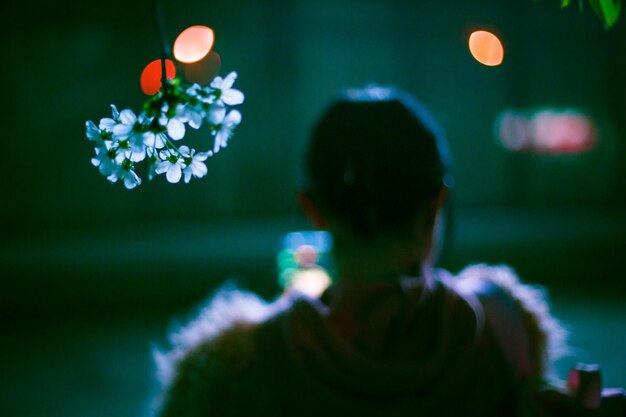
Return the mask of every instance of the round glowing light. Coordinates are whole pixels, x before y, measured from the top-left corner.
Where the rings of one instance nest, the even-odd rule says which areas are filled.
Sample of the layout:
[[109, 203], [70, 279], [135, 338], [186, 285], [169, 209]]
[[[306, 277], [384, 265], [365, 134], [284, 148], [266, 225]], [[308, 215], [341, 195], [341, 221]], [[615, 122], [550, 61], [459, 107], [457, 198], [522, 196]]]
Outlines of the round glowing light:
[[178, 35], [174, 43], [173, 50], [174, 57], [179, 61], [185, 63], [193, 63], [199, 61], [205, 57], [210, 51], [214, 41], [214, 34], [213, 30], [205, 26], [193, 26], [186, 29]]
[[294, 252], [294, 257], [298, 265], [305, 267], [310, 267], [313, 265], [315, 265], [318, 260], [318, 255], [317, 250], [314, 246], [308, 245], [300, 245]]
[[332, 281], [329, 275], [321, 268], [313, 268], [300, 271], [295, 275], [290, 287], [312, 297], [318, 297], [322, 295], [325, 290], [329, 287]]
[[504, 52], [503, 46], [499, 38], [491, 32], [479, 30], [472, 33], [469, 38], [469, 48], [472, 55], [478, 62], [488, 66], [495, 66], [499, 65], [503, 62]]
[[218, 53], [211, 51], [204, 58], [196, 62], [184, 65], [185, 78], [191, 83], [197, 83], [201, 85], [209, 84], [215, 77], [219, 75], [221, 67], [221, 59]]
[[533, 147], [539, 152], [555, 154], [568, 154], [581, 153], [590, 150], [596, 142], [596, 132], [590, 119], [579, 113], [571, 111], [562, 112], [558, 112], [546, 110], [537, 113], [534, 117], [531, 124], [531, 128], [533, 135]]
[[[140, 82], [141, 88], [144, 94], [149, 95], [154, 95], [160, 90], [162, 83], [161, 84], [162, 72], [162, 63], [160, 59], [157, 59], [148, 64], [141, 73]], [[166, 60], [166, 75], [167, 79], [173, 79], [176, 75], [176, 71], [174, 62], [170, 60]]]
[[496, 132], [503, 146], [510, 151], [520, 152], [529, 149], [532, 145], [532, 140], [530, 128], [530, 121], [528, 117], [522, 113], [511, 111], [506, 111], [501, 114], [496, 121]]

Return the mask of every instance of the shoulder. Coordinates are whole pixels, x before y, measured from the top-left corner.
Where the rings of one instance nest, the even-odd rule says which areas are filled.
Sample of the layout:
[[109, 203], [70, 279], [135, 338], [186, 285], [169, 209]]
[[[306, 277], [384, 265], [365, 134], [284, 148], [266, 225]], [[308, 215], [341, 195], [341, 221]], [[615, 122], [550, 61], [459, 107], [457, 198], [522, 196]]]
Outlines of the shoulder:
[[[538, 285], [532, 285], [523, 281], [511, 267], [504, 265], [475, 264], [464, 268], [454, 279], [454, 287], [462, 293], [475, 295], [483, 306], [487, 317], [487, 322], [493, 327], [505, 327], [504, 335], [498, 335], [499, 339], [505, 338], [514, 339], [523, 333], [524, 339], [522, 344], [527, 346], [530, 368], [527, 373], [537, 376], [546, 374], [554, 360], [558, 358], [565, 350], [565, 331], [556, 318], [551, 314], [548, 299], [548, 293], [546, 289]], [[500, 340], [500, 344], [506, 344], [507, 340]], [[516, 322], [520, 323], [516, 332]], [[506, 346], [501, 347], [506, 350]]]
[[514, 301], [527, 311], [532, 312], [539, 316], [548, 314], [549, 307], [547, 301], [547, 293], [546, 289], [538, 285], [532, 285], [523, 282], [514, 270], [510, 267], [506, 265], [498, 265], [475, 264], [467, 267], [460, 272], [455, 278], [455, 287], [463, 292], [473, 293], [484, 297], [489, 296], [501, 298], [508, 301]]
[[153, 354], [156, 367], [158, 387], [158, 394], [152, 405], [153, 413], [164, 416], [192, 416], [220, 414], [219, 408], [225, 405], [234, 394], [233, 390], [238, 391], [253, 383], [255, 374], [258, 370], [255, 364], [259, 347], [259, 333], [268, 319], [285, 309], [280, 302], [268, 303], [256, 295], [230, 285], [221, 288], [201, 306], [191, 320], [172, 331], [169, 336], [169, 346], [164, 349], [155, 349]]

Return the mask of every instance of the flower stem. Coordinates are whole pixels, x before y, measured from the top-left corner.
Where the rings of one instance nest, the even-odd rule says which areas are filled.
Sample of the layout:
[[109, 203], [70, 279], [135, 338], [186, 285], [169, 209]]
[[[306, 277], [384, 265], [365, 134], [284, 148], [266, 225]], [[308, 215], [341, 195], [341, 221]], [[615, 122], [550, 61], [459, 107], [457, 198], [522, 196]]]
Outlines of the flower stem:
[[167, 135], [165, 137], [167, 146], [176, 151], [178, 155], [182, 155], [178, 148], [170, 139]]
[[167, 41], [165, 32], [164, 28], [163, 17], [162, 9], [160, 0], [154, 0], [155, 14], [158, 32], [160, 37], [161, 61], [161, 81], [163, 88], [167, 82], [166, 65], [166, 60], [168, 53]]

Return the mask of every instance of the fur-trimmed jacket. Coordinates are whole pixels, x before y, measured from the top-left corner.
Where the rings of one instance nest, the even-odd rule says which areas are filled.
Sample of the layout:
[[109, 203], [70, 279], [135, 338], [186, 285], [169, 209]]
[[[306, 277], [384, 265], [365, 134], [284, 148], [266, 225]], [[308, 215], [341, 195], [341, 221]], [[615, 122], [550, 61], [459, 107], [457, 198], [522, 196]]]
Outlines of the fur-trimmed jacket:
[[156, 352], [155, 356], [161, 388], [154, 405], [154, 414], [164, 417], [255, 416], [488, 416], [517, 415], [522, 381], [542, 378], [563, 340], [563, 331], [549, 312], [544, 292], [540, 288], [522, 284], [511, 269], [501, 266], [473, 265], [455, 277], [444, 271], [435, 271], [431, 277], [404, 278], [394, 283], [333, 286], [319, 300], [292, 291], [269, 304], [253, 294], [230, 287], [220, 289], [200, 311], [195, 319], [171, 335], [172, 348]]

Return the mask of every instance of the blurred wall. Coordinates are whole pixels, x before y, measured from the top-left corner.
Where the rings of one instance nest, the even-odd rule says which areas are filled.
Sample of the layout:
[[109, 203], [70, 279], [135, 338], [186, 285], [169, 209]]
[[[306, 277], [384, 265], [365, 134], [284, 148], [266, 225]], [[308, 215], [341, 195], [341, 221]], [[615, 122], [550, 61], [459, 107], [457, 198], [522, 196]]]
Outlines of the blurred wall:
[[[615, 29], [606, 30], [590, 9], [560, 9], [557, 1], [492, 2], [344, 0], [183, 1], [163, 1], [168, 39], [188, 26], [202, 23], [216, 29], [215, 49], [222, 57], [222, 73], [238, 71], [237, 87], [246, 94], [242, 123], [227, 149], [209, 162], [207, 178], [173, 186], [160, 177], [131, 191], [108, 183], [89, 162], [94, 151], [85, 137], [85, 121], [109, 116], [109, 105], [138, 110], [145, 97], [139, 89], [139, 75], [146, 64], [159, 57], [159, 43], [151, 1], [21, 2], [10, 0], [1, 4], [2, 96], [2, 162], [0, 166], [0, 274], [8, 281], [0, 300], [9, 311], [18, 304], [60, 306], [100, 299], [103, 305], [171, 302], [175, 292], [183, 304], [212, 278], [213, 284], [236, 272], [252, 278], [263, 271], [268, 279], [257, 287], [273, 292], [273, 257], [281, 232], [309, 226], [298, 214], [295, 199], [299, 165], [310, 127], [330, 99], [345, 87], [375, 83], [396, 85], [414, 94], [429, 106], [446, 130], [456, 162], [453, 198], [458, 217], [455, 240], [459, 251], [444, 264], [456, 270], [469, 261], [510, 262], [525, 276], [541, 282], [551, 279], [586, 281], [589, 272], [617, 282], [620, 255], [626, 247], [626, 144], [624, 119], [626, 27], [623, 17]], [[492, 134], [494, 120], [503, 109], [532, 109], [547, 106], [580, 108], [591, 116], [601, 131], [597, 148], [577, 156], [513, 154], [502, 149]], [[492, 28], [505, 44], [505, 61], [500, 67], [485, 67], [475, 62], [467, 50], [467, 36], [475, 28]]]
[[[207, 179], [173, 187], [160, 178], [131, 192], [106, 182], [89, 163], [93, 150], [84, 136], [84, 122], [108, 116], [111, 102], [122, 108], [138, 109], [144, 98], [137, 84], [143, 65], [158, 57], [158, 40], [150, 1], [112, 2], [6, 2], [2, 5], [5, 105], [0, 214], [5, 232], [10, 236], [56, 229], [118, 227], [139, 223], [149, 225], [191, 220], [269, 217], [295, 215], [294, 193], [301, 153], [311, 124], [333, 95], [346, 86], [361, 86], [370, 82], [397, 85], [415, 94], [430, 107], [446, 128], [456, 160], [456, 202], [459, 207], [609, 205], [624, 204], [625, 150], [623, 127], [624, 24], [607, 32], [589, 8], [579, 12], [576, 7], [562, 11], [552, 2], [358, 1], [292, 1], [164, 2], [169, 40], [189, 24], [208, 24], [216, 30], [215, 50], [221, 54], [224, 73], [235, 69], [239, 74], [238, 86], [248, 95], [242, 109], [244, 120], [226, 152], [210, 161]], [[578, 107], [588, 112], [600, 126], [600, 145], [588, 154], [572, 157], [513, 155], [502, 150], [493, 138], [493, 119], [505, 108], [532, 108], [541, 106]], [[504, 65], [493, 68], [481, 66], [468, 53], [466, 40], [471, 28], [494, 27], [506, 46]]]

